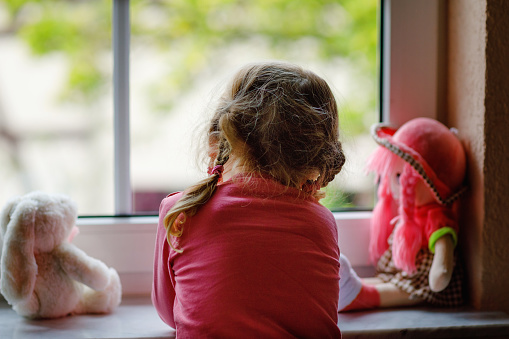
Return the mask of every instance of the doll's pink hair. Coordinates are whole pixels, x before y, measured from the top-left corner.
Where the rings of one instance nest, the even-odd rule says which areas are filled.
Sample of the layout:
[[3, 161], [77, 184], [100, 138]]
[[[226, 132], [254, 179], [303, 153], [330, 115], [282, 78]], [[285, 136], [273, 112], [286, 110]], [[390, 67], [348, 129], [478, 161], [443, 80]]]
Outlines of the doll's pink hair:
[[393, 244], [392, 248], [393, 252], [393, 258], [395, 266], [410, 274], [416, 272], [415, 260], [416, 256], [422, 245], [423, 239], [423, 227], [419, 226], [419, 221], [415, 213], [415, 189], [418, 182], [422, 180], [416, 171], [410, 164], [406, 163], [400, 176], [400, 204], [398, 212], [400, 218], [398, 227], [394, 230]]
[[[391, 191], [390, 183], [391, 175], [395, 170], [396, 161], [402, 161], [398, 156], [383, 147], [378, 147], [368, 161], [368, 169], [376, 173], [376, 179], [379, 183], [378, 192], [378, 201], [374, 208], [371, 224], [369, 253], [371, 261], [376, 263], [388, 248], [388, 238], [394, 229], [393, 245], [392, 249], [395, 266], [409, 273], [415, 272], [415, 257], [421, 247], [423, 239], [423, 229], [414, 215], [415, 205], [415, 188], [417, 183], [422, 180], [417, 172], [410, 164], [405, 163], [400, 178], [400, 203], [394, 200]], [[399, 217], [399, 227], [394, 231], [395, 217]]]
[[378, 190], [378, 201], [374, 207], [371, 222], [369, 253], [372, 262], [376, 263], [388, 248], [388, 239], [393, 230], [394, 225], [390, 222], [397, 216], [398, 204], [393, 198], [390, 186], [390, 178], [389, 174], [393, 171], [395, 155], [383, 147], [378, 147], [368, 160], [367, 169], [376, 173], [375, 180], [379, 183]]

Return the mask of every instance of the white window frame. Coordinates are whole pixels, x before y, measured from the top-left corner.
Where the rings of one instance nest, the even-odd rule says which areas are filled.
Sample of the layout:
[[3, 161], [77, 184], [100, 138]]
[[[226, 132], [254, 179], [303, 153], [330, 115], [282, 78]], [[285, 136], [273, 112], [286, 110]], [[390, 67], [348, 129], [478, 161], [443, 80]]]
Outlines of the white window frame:
[[[74, 243], [90, 255], [100, 259], [117, 269], [122, 281], [123, 293], [127, 295], [140, 294], [145, 295], [150, 293], [152, 277], [153, 253], [158, 217], [128, 217], [132, 211], [130, 176], [129, 109], [129, 0], [113, 0], [113, 22], [115, 133], [115, 214], [125, 217], [79, 218], [77, 224], [80, 229], [80, 235], [75, 238]], [[383, 47], [381, 68], [381, 105], [383, 120], [398, 125], [418, 116], [437, 118], [442, 103], [441, 82], [442, 61], [441, 38], [443, 4], [438, 0], [381, 0], [382, 6], [381, 16]], [[334, 216], [338, 225], [339, 245], [342, 252], [348, 255], [354, 267], [368, 272], [370, 265], [368, 253], [370, 212], [335, 212]]]
[[130, 86], [129, 82], [130, 78], [130, 0], [113, 0], [113, 7], [112, 33], [113, 53], [113, 60], [114, 68], [113, 73], [114, 127], [114, 183], [115, 215], [132, 215], [132, 194], [130, 174], [130, 93]]

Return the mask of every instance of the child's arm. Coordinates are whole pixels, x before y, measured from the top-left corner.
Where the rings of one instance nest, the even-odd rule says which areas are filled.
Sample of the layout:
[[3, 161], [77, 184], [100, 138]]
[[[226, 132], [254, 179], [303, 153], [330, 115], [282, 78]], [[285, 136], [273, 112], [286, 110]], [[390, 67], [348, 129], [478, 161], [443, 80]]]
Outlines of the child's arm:
[[173, 193], [163, 200], [160, 206], [159, 215], [159, 220], [156, 235], [154, 261], [152, 295], [151, 294], [152, 302], [158, 314], [163, 321], [174, 329], [176, 328], [173, 311], [173, 305], [176, 297], [175, 290], [175, 277], [169, 265], [169, 260], [171, 249], [167, 241], [167, 234], [164, 225], [164, 218], [170, 209], [182, 195], [179, 193]]
[[169, 267], [168, 262], [169, 254], [171, 250], [166, 240], [166, 233], [164, 228], [159, 227], [156, 237], [156, 243], [153, 275], [152, 302], [161, 319], [167, 324], [173, 328], [177, 328], [174, 321], [173, 307], [175, 296], [175, 278]]
[[429, 275], [429, 279], [430, 289], [434, 292], [439, 292], [445, 289], [448, 285], [451, 279], [453, 270], [454, 260], [454, 253], [453, 255], [454, 247], [453, 240], [451, 235], [447, 234], [438, 239], [435, 244], [435, 253]]
[[86, 253], [75, 246], [67, 243], [62, 243], [55, 253], [59, 260], [61, 269], [72, 279], [84, 284], [95, 290], [103, 290], [109, 282], [110, 278], [110, 274], [107, 266], [102, 261], [88, 256]]

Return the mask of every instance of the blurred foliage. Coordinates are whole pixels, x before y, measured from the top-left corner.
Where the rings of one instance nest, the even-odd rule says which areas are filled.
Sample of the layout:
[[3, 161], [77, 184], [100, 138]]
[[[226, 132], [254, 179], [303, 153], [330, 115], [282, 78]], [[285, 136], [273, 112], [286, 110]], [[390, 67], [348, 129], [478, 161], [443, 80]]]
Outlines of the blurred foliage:
[[[181, 57], [174, 68], [172, 76], [166, 80], [160, 95], [154, 92], [154, 100], [163, 107], [165, 103], [171, 103], [171, 95], [178, 97], [180, 89], [193, 85], [193, 79], [205, 68], [210, 66], [214, 52], [231, 44], [251, 39], [260, 38], [271, 46], [273, 54], [282, 59], [286, 59], [302, 39], [312, 40], [318, 51], [319, 58], [325, 62], [340, 58], [346, 61], [363, 76], [368, 75], [376, 79], [377, 11], [378, 0], [210, 0], [184, 0], [162, 1], [132, 0], [133, 37], [140, 43], [158, 47], [162, 50], [178, 50]], [[354, 132], [358, 133], [366, 128], [362, 116], [368, 110], [374, 111], [376, 83], [372, 88], [365, 90], [373, 92], [372, 101], [362, 103], [358, 102], [350, 107]]]
[[[376, 79], [377, 23], [377, 10], [378, 0], [131, 0], [131, 17], [132, 45], [142, 49], [146, 46], [155, 47], [162, 53], [178, 50], [178, 59], [172, 61], [172, 66], [150, 89], [153, 111], [169, 111], [175, 101], [193, 87], [207, 68], [214, 67], [211, 62], [220, 62], [214, 56], [232, 44], [252, 39], [262, 39], [268, 44], [279, 59], [287, 59], [287, 54], [304, 39], [312, 40], [320, 58], [325, 62], [342, 59], [362, 78]], [[40, 56], [55, 53], [64, 53], [69, 63], [67, 86], [63, 91], [63, 99], [85, 104], [93, 102], [103, 94], [111, 80], [111, 67], [104, 67], [105, 61], [111, 65], [111, 21], [113, 0], [0, 0], [0, 9], [6, 12], [7, 22], [0, 30], [16, 35], [25, 41], [34, 55]], [[370, 87], [363, 89], [368, 95], [359, 96], [366, 99], [354, 101], [349, 99], [342, 118], [347, 121], [350, 136], [366, 131], [372, 121], [366, 121], [366, 113], [376, 111], [376, 82]], [[327, 201], [328, 205], [345, 205], [345, 196], [335, 192]]]
[[111, 1], [65, 1], [51, 0], [47, 1], [37, 0], [4, 0], [0, 2], [7, 13], [7, 21], [2, 30], [15, 34], [25, 41], [34, 55], [41, 56], [57, 52], [65, 53], [69, 63], [68, 85], [63, 91], [65, 99], [86, 103], [95, 100], [104, 90], [104, 86], [109, 80], [102, 66], [105, 55], [111, 50]]
[[356, 207], [352, 200], [352, 194], [344, 192], [342, 189], [333, 183], [331, 183], [326, 187], [321, 190], [327, 195], [322, 199], [320, 201], [321, 204], [333, 211], [335, 211], [343, 209], [352, 208], [352, 209]]
[[[376, 21], [378, 0], [161, 0], [131, 0], [131, 20], [133, 44], [157, 46], [161, 52], [178, 49], [180, 57], [167, 75], [162, 75], [160, 83], [155, 84], [153, 98], [157, 107], [168, 109], [174, 100], [191, 87], [205, 68], [210, 66], [211, 54], [235, 42], [257, 37], [269, 42], [275, 53], [282, 59], [286, 59], [285, 51], [302, 39], [313, 39], [323, 62], [339, 57], [347, 61], [362, 74], [376, 76]], [[7, 13], [9, 22], [7, 26], [27, 43], [34, 55], [43, 55], [60, 51], [68, 56], [70, 67], [68, 86], [65, 90], [66, 99], [77, 100], [81, 99], [92, 100], [102, 93], [111, 76], [104, 68], [104, 59], [111, 55], [111, 25], [112, 1], [94, 0], [0, 0]], [[368, 109], [374, 110], [374, 94], [373, 102], [357, 103], [349, 107], [354, 123], [352, 127], [358, 131], [364, 130], [362, 115]]]

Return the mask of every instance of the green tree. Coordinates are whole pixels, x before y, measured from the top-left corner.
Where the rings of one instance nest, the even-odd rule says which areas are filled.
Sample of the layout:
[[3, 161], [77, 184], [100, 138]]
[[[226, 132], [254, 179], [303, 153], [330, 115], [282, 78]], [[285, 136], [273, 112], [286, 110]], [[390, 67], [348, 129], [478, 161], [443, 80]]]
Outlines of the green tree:
[[[378, 0], [131, 0], [131, 14], [132, 46], [136, 48], [156, 47], [159, 52], [178, 51], [178, 59], [171, 61], [175, 64], [150, 87], [153, 112], [169, 112], [177, 99], [196, 85], [204, 72], [223, 60], [218, 54], [233, 44], [244, 41], [264, 41], [278, 58], [285, 59], [304, 41], [311, 41], [322, 63], [340, 59], [358, 74], [359, 78], [376, 79], [377, 11]], [[0, 34], [12, 34], [23, 40], [36, 57], [57, 53], [64, 54], [69, 64], [66, 86], [62, 90], [61, 100], [91, 105], [107, 91], [111, 78], [111, 67], [104, 67], [105, 63], [111, 65], [111, 29], [112, 1], [96, 0], [0, 0], [0, 10], [4, 11], [5, 22], [0, 29]], [[350, 100], [342, 118], [348, 122], [349, 135], [364, 132], [372, 122], [366, 120], [366, 112], [374, 112], [376, 104], [376, 83], [363, 88], [358, 100]], [[330, 194], [328, 206], [348, 204], [347, 195]]]
[[[131, 0], [131, 13], [133, 44], [149, 44], [157, 46], [161, 51], [178, 50], [180, 55], [179, 63], [170, 74], [162, 75], [158, 94], [154, 98], [156, 106], [166, 107], [193, 85], [216, 51], [235, 42], [256, 37], [268, 41], [278, 57], [285, 58], [288, 50], [300, 40], [311, 39], [315, 42], [320, 56], [325, 61], [340, 58], [348, 61], [361, 75], [374, 75], [376, 71], [376, 26], [377, 0], [181, 0]], [[104, 85], [110, 81], [108, 72], [101, 66], [111, 50], [111, 1], [35, 0], [3, 0], [9, 20], [4, 30], [18, 36], [28, 44], [34, 55], [44, 55], [57, 52], [63, 53], [69, 58], [70, 68], [64, 97], [69, 100], [94, 100], [104, 89]], [[367, 103], [355, 103], [350, 117], [358, 122], [353, 126], [357, 130], [364, 129], [361, 116], [374, 105], [374, 94], [372, 101]]]

